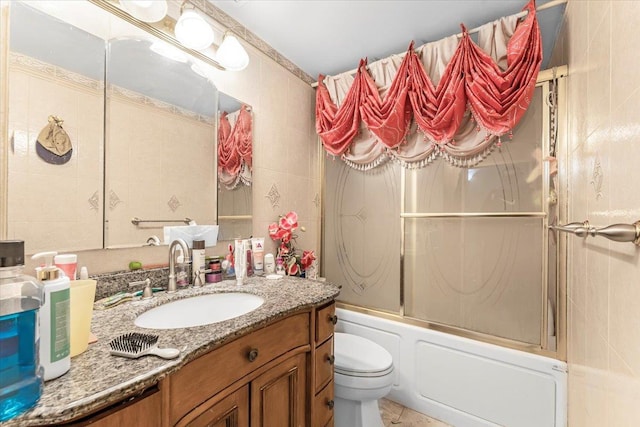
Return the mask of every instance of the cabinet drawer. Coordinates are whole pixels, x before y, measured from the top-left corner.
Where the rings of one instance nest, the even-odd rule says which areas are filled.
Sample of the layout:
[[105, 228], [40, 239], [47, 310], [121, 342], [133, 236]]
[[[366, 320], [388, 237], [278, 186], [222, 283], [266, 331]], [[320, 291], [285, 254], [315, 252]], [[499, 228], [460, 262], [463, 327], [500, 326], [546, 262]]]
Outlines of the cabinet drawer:
[[335, 302], [323, 308], [316, 311], [316, 342], [321, 343], [334, 333], [334, 329], [335, 324], [337, 321], [337, 317], [335, 313]]
[[327, 425], [333, 416], [334, 398], [334, 384], [332, 380], [322, 391], [315, 396], [314, 403], [313, 426], [323, 426]]
[[297, 347], [309, 344], [309, 313], [300, 313], [258, 330], [229, 343], [200, 357], [186, 365], [170, 378], [170, 424], [174, 425], [186, 413], [229, 385], [261, 366], [288, 351]]
[[320, 391], [333, 377], [334, 367], [333, 338], [331, 338], [317, 348], [315, 362], [315, 373], [316, 379], [315, 384], [316, 388], [316, 392]]

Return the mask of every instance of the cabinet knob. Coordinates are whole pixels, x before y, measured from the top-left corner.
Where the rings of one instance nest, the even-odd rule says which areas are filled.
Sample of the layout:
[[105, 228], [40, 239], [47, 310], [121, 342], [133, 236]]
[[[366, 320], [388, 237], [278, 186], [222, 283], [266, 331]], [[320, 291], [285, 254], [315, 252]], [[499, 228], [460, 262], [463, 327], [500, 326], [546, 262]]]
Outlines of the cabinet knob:
[[330, 315], [328, 319], [333, 325], [337, 325], [336, 324], [338, 320], [338, 317], [335, 313], [334, 315]]
[[334, 405], [334, 400], [328, 400], [327, 403], [327, 405], [329, 409], [333, 409]]
[[328, 355], [327, 358], [328, 363], [331, 365], [333, 365], [335, 362], [335, 356], [333, 355]]
[[251, 362], [255, 361], [257, 359], [259, 352], [258, 354], [258, 349], [254, 348], [250, 350], [248, 354], [248, 360]]

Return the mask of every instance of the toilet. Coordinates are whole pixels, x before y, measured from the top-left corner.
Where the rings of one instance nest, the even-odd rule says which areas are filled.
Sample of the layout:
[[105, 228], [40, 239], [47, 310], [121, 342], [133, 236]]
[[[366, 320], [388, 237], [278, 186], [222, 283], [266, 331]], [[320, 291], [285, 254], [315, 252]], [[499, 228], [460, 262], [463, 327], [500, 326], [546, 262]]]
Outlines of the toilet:
[[393, 362], [391, 354], [381, 346], [370, 340], [351, 334], [336, 332], [334, 336], [334, 352], [335, 358], [334, 373], [335, 401], [334, 410], [334, 427], [382, 427], [383, 425], [378, 406], [378, 400], [390, 392], [393, 382]]

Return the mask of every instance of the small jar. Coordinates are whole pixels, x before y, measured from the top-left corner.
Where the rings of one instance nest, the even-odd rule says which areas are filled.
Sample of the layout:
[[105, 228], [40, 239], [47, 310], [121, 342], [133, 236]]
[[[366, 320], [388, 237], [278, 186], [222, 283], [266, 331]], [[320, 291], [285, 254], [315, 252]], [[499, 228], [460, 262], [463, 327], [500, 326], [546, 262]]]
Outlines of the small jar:
[[205, 279], [206, 283], [217, 283], [222, 281], [222, 270], [221, 261], [219, 257], [212, 257], [208, 262], [208, 271], [205, 275]]

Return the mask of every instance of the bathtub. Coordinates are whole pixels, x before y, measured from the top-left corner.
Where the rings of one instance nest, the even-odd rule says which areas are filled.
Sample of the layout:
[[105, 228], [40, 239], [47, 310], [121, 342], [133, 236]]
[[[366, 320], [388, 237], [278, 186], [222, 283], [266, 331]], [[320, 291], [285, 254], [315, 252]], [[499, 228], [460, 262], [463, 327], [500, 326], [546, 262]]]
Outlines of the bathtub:
[[338, 308], [337, 331], [350, 333], [368, 338], [386, 348], [392, 355], [395, 367], [394, 385], [388, 398], [410, 408], [457, 427], [503, 426], [512, 427], [565, 427], [567, 422], [567, 378], [566, 363], [550, 358], [510, 349], [349, 310]]

